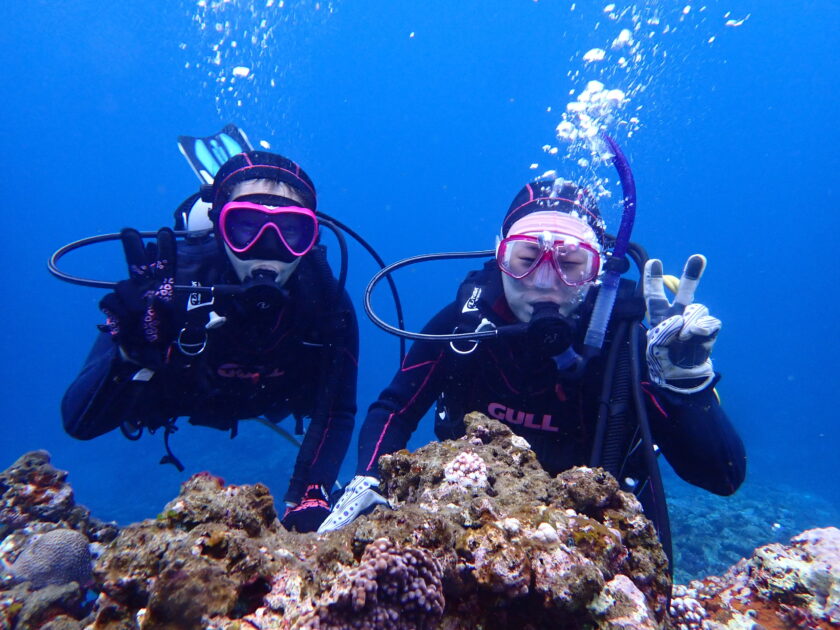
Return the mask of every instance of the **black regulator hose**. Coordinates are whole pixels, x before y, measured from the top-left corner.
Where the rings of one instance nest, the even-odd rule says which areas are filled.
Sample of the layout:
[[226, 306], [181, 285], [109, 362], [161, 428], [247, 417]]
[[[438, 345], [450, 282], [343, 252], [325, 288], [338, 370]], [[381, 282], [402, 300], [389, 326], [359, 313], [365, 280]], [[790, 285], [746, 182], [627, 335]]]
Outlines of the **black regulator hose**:
[[[670, 522], [664, 488], [660, 471], [658, 466], [656, 450], [651, 431], [641, 384], [642, 373], [640, 352], [631, 352], [631, 375], [634, 385], [632, 389], [634, 401], [642, 439], [645, 459], [651, 485], [652, 506], [654, 513], [654, 521], [659, 538], [669, 562], [669, 573], [673, 578], [673, 555]], [[632, 349], [639, 347], [641, 326], [633, 325], [630, 331], [630, 341]]]
[[415, 256], [400, 260], [385, 267], [375, 274], [366, 287], [363, 297], [363, 303], [366, 314], [374, 324], [389, 333], [407, 339], [438, 342], [446, 341], [475, 340], [497, 337], [507, 329], [516, 328], [519, 333], [525, 328], [512, 326], [484, 331], [479, 331], [441, 335], [418, 333], [405, 330], [403, 323], [398, 327], [392, 326], [379, 317], [373, 310], [371, 303], [371, 295], [377, 284], [384, 278], [390, 279], [390, 274], [403, 267], [422, 262], [437, 260], [450, 260], [491, 257], [495, 254], [494, 250], [479, 250], [481, 251], [461, 252], [435, 253]]
[[[48, 260], [48, 269], [52, 275], [61, 280], [76, 285], [113, 290], [116, 286], [117, 281], [105, 281], [75, 276], [62, 271], [58, 267], [58, 261], [70, 252], [86, 246], [109, 241], [117, 241], [121, 239], [121, 233], [112, 233], [84, 238], [70, 243], [56, 250]], [[346, 242], [341, 231], [345, 232], [354, 238], [374, 259], [382, 270], [386, 267], [385, 262], [367, 241], [347, 225], [323, 212], [317, 212], [320, 222], [334, 233], [339, 243], [341, 259], [341, 266], [338, 280], [339, 296], [346, 284], [348, 257]], [[404, 316], [396, 285], [391, 276], [387, 277], [393, 298], [399, 327], [404, 328]], [[221, 287], [197, 287], [181, 285], [175, 285], [174, 290], [206, 294], [210, 294]], [[209, 233], [210, 229], [200, 234], [177, 229], [174, 233], [176, 237], [187, 238]], [[405, 357], [405, 340], [400, 338], [400, 364]], [[139, 232], [141, 238], [155, 238], [158, 232]]]
[[[616, 477], [620, 474], [622, 451], [627, 438], [627, 419], [631, 401], [630, 387], [635, 386], [630, 379], [630, 364], [629, 353], [637, 353], [638, 349], [630, 345], [627, 322], [619, 322], [616, 326], [613, 342], [605, 364], [603, 383], [599, 401], [598, 415], [589, 464], [594, 467], [603, 467]], [[629, 242], [627, 248], [627, 254], [634, 261], [641, 276], [648, 257], [644, 248], [636, 242]], [[635, 292], [636, 297], [643, 297], [643, 282], [636, 283]], [[637, 325], [633, 320], [632, 325]]]
[[[373, 247], [359, 234], [342, 222], [320, 211], [316, 213], [320, 218], [325, 218], [355, 239], [371, 256], [382, 270], [386, 268], [386, 264]], [[404, 317], [401, 303], [395, 281], [388, 274], [387, 279], [393, 297], [395, 308], [399, 328], [404, 328]], [[405, 356], [405, 339], [400, 337], [399, 341], [400, 347], [400, 364], [401, 366]]]
[[[611, 466], [605, 451], [605, 440], [612, 441], [611, 434], [617, 432], [613, 422], [613, 406], [612, 402], [615, 382], [619, 372], [617, 368], [619, 355], [621, 351], [622, 341], [627, 342], [627, 323], [623, 321], [618, 324], [605, 364], [602, 387], [598, 403], [598, 413], [590, 460], [590, 466], [604, 468], [618, 479], [618, 466]], [[622, 360], [622, 366], [627, 372], [626, 378], [629, 379], [629, 364]], [[629, 403], [631, 396], [622, 386], [622, 391], [626, 397], [624, 403]]]
[[346, 241], [343, 235], [333, 222], [325, 218], [321, 217], [320, 224], [325, 226], [332, 231], [338, 241], [340, 253], [340, 261], [339, 276], [335, 288], [334, 304], [339, 304], [345, 288], [347, 275], [348, 259], [348, 253]]
[[[60, 259], [72, 251], [86, 246], [109, 241], [119, 241], [123, 237], [119, 232], [88, 237], [72, 242], [56, 250], [48, 260], [48, 269], [54, 276], [63, 281], [73, 284], [95, 288], [113, 289], [117, 286], [117, 281], [104, 281], [75, 276], [66, 273], [57, 268], [57, 264]], [[212, 287], [195, 287], [183, 285], [176, 285], [172, 288], [178, 291], [187, 291], [208, 294], [212, 293]], [[141, 238], [157, 238], [157, 231], [138, 232]], [[185, 231], [173, 231], [176, 237], [187, 238], [192, 233]]]

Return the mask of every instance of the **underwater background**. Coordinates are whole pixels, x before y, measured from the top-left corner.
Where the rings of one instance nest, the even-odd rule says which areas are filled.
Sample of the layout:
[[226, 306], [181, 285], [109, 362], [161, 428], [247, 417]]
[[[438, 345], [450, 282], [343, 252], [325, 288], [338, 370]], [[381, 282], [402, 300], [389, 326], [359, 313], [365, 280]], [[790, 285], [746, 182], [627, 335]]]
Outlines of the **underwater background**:
[[[734, 498], [713, 497], [667, 473], [679, 580], [718, 572], [758, 545], [816, 526], [840, 525], [838, 333], [835, 322], [838, 305], [838, 105], [840, 4], [830, 0], [789, 3], [740, 0], [624, 3], [515, 0], [476, 1], [310, 0], [123, 2], [8, 0], [0, 6], [2, 229], [3, 294], [0, 466], [6, 467], [27, 450], [47, 449], [56, 467], [68, 470], [78, 500], [100, 518], [126, 523], [155, 516], [190, 473], [207, 469], [233, 483], [265, 482], [277, 497], [285, 491], [296, 450], [279, 436], [257, 423], [243, 423], [238, 437], [181, 422], [171, 446], [188, 471], [157, 465], [164, 452], [160, 433], [131, 443], [118, 432], [84, 443], [63, 434], [60, 398], [80, 368], [103, 318], [97, 307], [103, 291], [60, 283], [45, 270], [49, 254], [68, 241], [129, 226], [150, 230], [171, 224], [173, 210], [199, 183], [176, 148], [177, 135], [207, 136], [233, 121], [252, 139], [300, 162], [317, 184], [320, 208], [359, 231], [388, 262], [419, 253], [490, 248], [511, 198], [526, 181], [547, 171], [591, 181], [600, 191], [609, 229], [618, 228], [620, 194], [612, 171], [557, 135], [558, 124], [602, 126], [618, 140], [634, 168], [639, 204], [633, 239], [664, 261], [666, 272], [678, 275], [687, 256], [700, 251], [710, 261], [697, 295], [724, 324], [712, 358], [724, 378], [717, 388], [748, 449], [748, 479]], [[362, 331], [357, 425], [398, 364], [398, 342], [369, 323], [361, 308], [361, 294], [377, 266], [352, 242], [348, 290], [356, 302]], [[423, 264], [396, 274], [409, 329], [417, 329], [453, 296], [470, 263]], [[67, 256], [61, 268], [97, 279], [121, 280], [126, 271], [118, 246], [103, 245]], [[592, 80], [613, 93], [596, 111], [576, 104]], [[395, 321], [387, 290], [382, 286], [373, 300], [380, 314]], [[434, 438], [428, 417], [411, 440], [414, 448]], [[343, 467], [342, 482], [351, 477], [357, 452], [354, 439]]]

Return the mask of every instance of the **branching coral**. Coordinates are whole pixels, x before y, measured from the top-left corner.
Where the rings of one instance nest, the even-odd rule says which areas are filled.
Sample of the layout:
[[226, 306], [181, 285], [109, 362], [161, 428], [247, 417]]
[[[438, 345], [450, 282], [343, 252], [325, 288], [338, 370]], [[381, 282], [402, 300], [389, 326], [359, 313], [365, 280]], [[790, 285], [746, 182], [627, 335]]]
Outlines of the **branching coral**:
[[487, 466], [480, 456], [471, 451], [464, 451], [447, 464], [444, 469], [445, 480], [450, 484], [456, 485], [466, 488], [484, 488], [487, 484]]
[[443, 613], [444, 601], [440, 566], [425, 550], [409, 547], [399, 547], [386, 538], [379, 538], [366, 548], [359, 565], [343, 573], [335, 586], [316, 611], [304, 617], [296, 627], [300, 630], [337, 630], [347, 628], [378, 630], [410, 630], [432, 628]]

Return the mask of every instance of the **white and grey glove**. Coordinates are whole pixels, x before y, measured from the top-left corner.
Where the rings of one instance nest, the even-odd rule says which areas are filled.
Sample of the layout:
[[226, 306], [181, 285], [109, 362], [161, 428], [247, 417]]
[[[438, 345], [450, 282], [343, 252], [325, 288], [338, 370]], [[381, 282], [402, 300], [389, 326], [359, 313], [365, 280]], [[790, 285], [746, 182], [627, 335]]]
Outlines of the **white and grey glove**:
[[384, 505], [390, 507], [389, 502], [378, 492], [379, 486], [379, 480], [371, 476], [355, 476], [347, 486], [329, 515], [320, 526], [316, 532], [321, 533], [334, 531], [345, 526], [360, 516], [370, 511], [377, 505]]
[[708, 307], [693, 302], [695, 292], [706, 265], [706, 258], [696, 253], [686, 262], [674, 302], [670, 303], [665, 294], [662, 262], [657, 259], [648, 260], [644, 270], [644, 292], [651, 329], [647, 333], [647, 361], [651, 379], [656, 385], [680, 393], [696, 393], [706, 388], [714, 379], [714, 371], [710, 355], [722, 322], [709, 314]]

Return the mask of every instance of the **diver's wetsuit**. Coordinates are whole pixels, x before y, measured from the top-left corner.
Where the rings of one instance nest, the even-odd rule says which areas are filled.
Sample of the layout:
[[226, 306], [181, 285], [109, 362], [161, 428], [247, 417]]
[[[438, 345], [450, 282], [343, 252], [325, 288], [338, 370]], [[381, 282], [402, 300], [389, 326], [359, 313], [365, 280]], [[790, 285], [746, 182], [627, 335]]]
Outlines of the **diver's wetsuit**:
[[[437, 398], [443, 395], [435, 430], [440, 438], [451, 438], [463, 433], [462, 415], [475, 410], [500, 420], [528, 441], [549, 474], [554, 475], [573, 466], [589, 464], [603, 378], [604, 361], [615, 326], [611, 325], [603, 355], [590, 361], [582, 377], [575, 380], [560, 377], [553, 360], [523, 343], [523, 337], [504, 337], [480, 342], [475, 352], [467, 356], [458, 355], [444, 342], [415, 341], [399, 372], [370, 408], [360, 433], [357, 475], [377, 475], [377, 458], [405, 447], [417, 424]], [[644, 383], [653, 438], [677, 473], [688, 482], [720, 495], [732, 494], [744, 480], [746, 464], [744, 446], [710, 388], [698, 393], [685, 396]], [[478, 305], [483, 315], [499, 326], [517, 321], [505, 300], [498, 269], [490, 266], [482, 273], [485, 287]], [[429, 334], [450, 334], [461, 321], [461, 302], [455, 302], [442, 309], [422, 330]], [[639, 448], [622, 467], [621, 479], [631, 478], [638, 482], [648, 477]], [[583, 339], [592, 295], [581, 308], [583, 325], [578, 326], [578, 344]], [[639, 438], [629, 434], [624, 451], [630, 451]]]
[[[317, 288], [319, 275], [311, 253], [305, 256], [284, 287], [289, 292], [281, 307], [260, 322], [261, 312], [236, 306], [226, 309], [227, 322], [209, 332], [206, 350], [189, 362], [173, 347], [173, 360], [154, 374], [150, 381], [136, 380], [143, 375], [139, 366], [120, 359], [118, 349], [106, 333], [100, 334], [81, 371], [64, 396], [62, 410], [65, 431], [77, 439], [90, 439], [117, 428], [122, 422], [131, 421], [155, 428], [174, 417], [187, 416], [190, 423], [234, 430], [237, 420], [263, 415], [275, 423], [290, 414], [314, 417], [308, 426], [285, 500], [298, 502], [309, 484], [319, 483], [329, 491], [334, 484], [352, 434], [356, 409], [358, 330], [353, 307], [346, 292], [337, 308], [329, 308], [330, 303]], [[324, 388], [329, 358], [334, 347], [340, 348], [328, 389]], [[313, 414], [318, 401], [326, 395], [332, 399], [324, 414]], [[189, 284], [188, 278], [175, 276], [178, 284]]]

